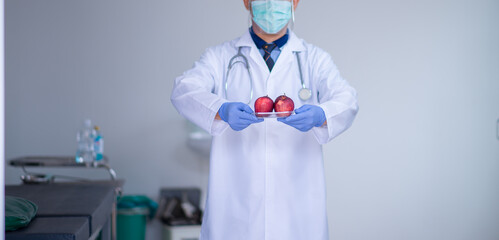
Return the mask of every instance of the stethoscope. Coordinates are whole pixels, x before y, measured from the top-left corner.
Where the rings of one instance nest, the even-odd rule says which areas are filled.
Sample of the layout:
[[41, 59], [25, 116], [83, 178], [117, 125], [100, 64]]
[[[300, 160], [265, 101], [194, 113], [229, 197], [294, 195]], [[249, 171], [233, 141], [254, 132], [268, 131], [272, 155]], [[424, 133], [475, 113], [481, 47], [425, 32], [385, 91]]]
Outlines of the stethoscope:
[[[231, 58], [228, 65], [225, 82], [225, 96], [227, 96], [228, 81], [230, 72], [234, 65], [238, 63], [242, 63], [247, 70], [248, 74], [250, 78], [250, 99], [248, 103], [253, 99], [253, 79], [249, 63], [247, 57], [242, 54], [241, 51], [242, 47], [239, 46], [238, 53]], [[302, 86], [298, 93], [299, 97], [302, 101], [306, 101], [311, 98], [312, 94], [311, 90], [306, 87], [303, 79], [303, 75], [302, 71], [300, 58], [298, 52], [295, 51], [294, 53], [296, 57], [300, 76], [301, 86]]]

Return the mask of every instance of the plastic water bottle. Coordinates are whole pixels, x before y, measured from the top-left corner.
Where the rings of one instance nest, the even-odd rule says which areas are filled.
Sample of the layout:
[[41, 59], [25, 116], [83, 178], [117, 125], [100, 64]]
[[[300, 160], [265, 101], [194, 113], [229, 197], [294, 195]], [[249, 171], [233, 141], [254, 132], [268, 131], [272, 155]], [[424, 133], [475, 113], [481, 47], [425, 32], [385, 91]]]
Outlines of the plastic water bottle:
[[96, 161], [100, 161], [103, 159], [104, 147], [104, 139], [100, 131], [100, 128], [97, 126], [94, 127], [95, 132], [94, 147], [95, 155], [95, 159]]
[[77, 137], [78, 147], [76, 155], [76, 162], [81, 163], [89, 163], [93, 162], [95, 158], [94, 143], [95, 135], [95, 131], [92, 127], [91, 121], [92, 120], [88, 119], [84, 121], [84, 125], [82, 129], [77, 133]]

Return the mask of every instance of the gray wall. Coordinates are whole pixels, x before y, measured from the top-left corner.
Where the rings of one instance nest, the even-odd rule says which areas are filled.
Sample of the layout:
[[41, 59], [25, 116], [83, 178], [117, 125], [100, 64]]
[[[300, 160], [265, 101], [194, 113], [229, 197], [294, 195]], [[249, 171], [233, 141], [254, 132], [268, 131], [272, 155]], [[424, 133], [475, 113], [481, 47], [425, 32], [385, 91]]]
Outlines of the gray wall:
[[[4, 129], [5, 125], [4, 123], [5, 111], [4, 107], [5, 105], [4, 101], [5, 99], [4, 95], [5, 71], [4, 57], [0, 58], [0, 138], [3, 143], [4, 141], [5, 133]], [[3, 3], [0, 7], [0, 13], [1, 17], [0, 22], [0, 55], [4, 56], [4, 48], [5, 50], [4, 37], [4, 6]], [[5, 145], [0, 143], [0, 181], [0, 185], [4, 185], [5, 181], [4, 174], [5, 171], [4, 164], [1, 164], [4, 160], [5, 154]], [[0, 211], [0, 227], [1, 237], [4, 238], [5, 226], [4, 222], [5, 220], [5, 215], [4, 211]], [[5, 197], [4, 188], [0, 188], [0, 203], [3, 207], [5, 204]]]
[[[327, 179], [329, 225], [332, 239], [357, 240], [443, 239], [464, 240], [493, 240], [499, 237], [499, 144], [495, 136], [496, 120], [499, 116], [499, 2], [493, 0], [459, 1], [442, 0], [436, 1], [375, 1], [302, 1], [297, 11], [295, 33], [331, 53], [342, 73], [359, 92], [360, 112], [352, 128], [324, 147]], [[126, 179], [125, 191], [129, 194], [145, 194], [156, 199], [160, 187], [177, 186], [197, 186], [205, 190], [208, 173], [208, 159], [189, 150], [186, 145], [185, 121], [177, 114], [169, 100], [174, 78], [190, 67], [205, 48], [242, 35], [248, 25], [248, 16], [241, 1], [128, 1], [6, 0], [6, 159], [27, 155], [73, 155], [76, 146], [75, 134], [84, 118], [88, 117], [101, 126], [105, 137], [105, 151], [119, 176]], [[105, 172], [94, 170], [56, 170], [50, 172], [106, 178]], [[19, 183], [20, 169], [6, 167], [6, 184]], [[155, 222], [149, 230], [149, 239], [159, 239], [159, 224]]]

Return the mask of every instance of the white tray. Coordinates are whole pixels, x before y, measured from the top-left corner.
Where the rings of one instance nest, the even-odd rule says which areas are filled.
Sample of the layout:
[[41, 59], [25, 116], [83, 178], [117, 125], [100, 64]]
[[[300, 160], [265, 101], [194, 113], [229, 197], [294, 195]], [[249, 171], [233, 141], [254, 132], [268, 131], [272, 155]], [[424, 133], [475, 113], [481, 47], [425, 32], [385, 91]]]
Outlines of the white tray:
[[285, 112], [256, 112], [253, 114], [259, 118], [275, 118], [286, 117], [293, 114], [295, 112], [293, 111], [289, 111]]

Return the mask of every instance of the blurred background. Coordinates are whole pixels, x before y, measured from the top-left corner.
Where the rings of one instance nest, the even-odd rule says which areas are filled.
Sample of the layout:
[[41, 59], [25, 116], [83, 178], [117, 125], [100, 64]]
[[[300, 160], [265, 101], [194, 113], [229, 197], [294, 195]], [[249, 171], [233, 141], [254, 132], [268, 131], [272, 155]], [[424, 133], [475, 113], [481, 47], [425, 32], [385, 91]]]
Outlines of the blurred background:
[[[327, 181], [329, 230], [331, 240], [443, 240], [499, 240], [499, 139], [497, 127], [499, 115], [499, 0], [458, 1], [444, 0], [400, 1], [302, 0], [298, 6], [294, 30], [298, 36], [330, 53], [342, 74], [358, 92], [360, 111], [351, 129], [323, 147]], [[165, 1], [96, 0], [78, 1], [56, 0], [5, 0], [5, 144], [6, 160], [29, 155], [75, 155], [77, 133], [86, 117], [101, 127], [105, 140], [105, 152], [118, 176], [125, 179], [124, 192], [130, 194], [144, 194], [157, 201], [160, 187], [199, 187], [206, 194], [209, 160], [206, 153], [189, 147], [187, 143], [191, 128], [169, 101], [174, 79], [192, 66], [206, 48], [239, 37], [249, 28], [248, 15], [242, 1], [211, 0]], [[19, 184], [22, 170], [5, 165], [5, 184]], [[161, 239], [161, 224], [154, 220], [147, 227], [147, 239]], [[106, 176], [106, 172], [56, 169], [55, 173], [75, 172], [97, 178]]]

